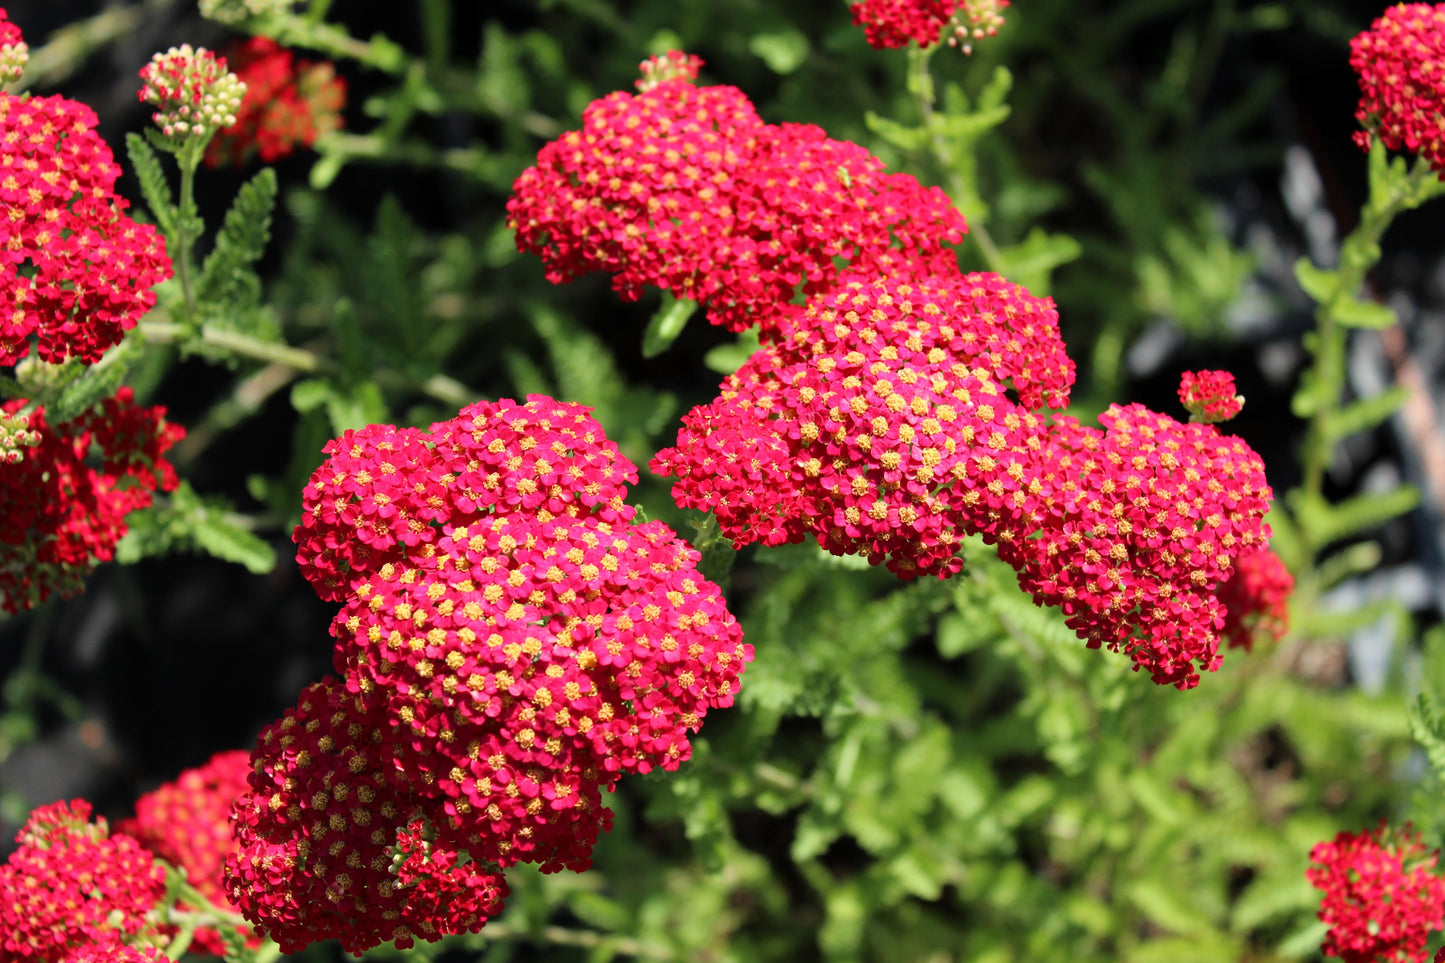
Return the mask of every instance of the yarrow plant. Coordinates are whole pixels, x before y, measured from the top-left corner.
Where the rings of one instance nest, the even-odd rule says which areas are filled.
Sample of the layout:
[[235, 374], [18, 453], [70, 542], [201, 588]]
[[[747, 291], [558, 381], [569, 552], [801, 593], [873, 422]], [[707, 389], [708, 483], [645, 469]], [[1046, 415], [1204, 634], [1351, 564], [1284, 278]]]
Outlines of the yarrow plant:
[[1358, 77], [1361, 96], [1355, 117], [1365, 129], [1354, 134], [1356, 143], [1367, 151], [1376, 136], [1390, 149], [1408, 151], [1421, 157], [1445, 179], [1445, 134], [1439, 119], [1445, 112], [1445, 4], [1401, 3], [1391, 7], [1366, 30], [1352, 39], [1350, 63]]
[[265, 164], [293, 154], [297, 147], [311, 147], [319, 136], [340, 128], [346, 88], [329, 61], [297, 60], [294, 53], [266, 37], [254, 37], [227, 49], [225, 58], [246, 90], [233, 124], [227, 126], [209, 143], [205, 162], [214, 167], [226, 162], [239, 166], [254, 153]]
[[161, 962], [167, 958], [160, 949], [168, 940], [151, 913], [164, 900], [165, 871], [133, 837], [110, 833], [104, 820], [91, 821], [91, 806], [82, 800], [56, 803], [34, 810], [15, 839], [19, 846], [0, 870], [0, 946], [7, 960], [60, 963], [78, 958]]
[[717, 590], [695, 570], [699, 555], [659, 522], [635, 524], [625, 491], [637, 473], [582, 407], [534, 395], [525, 402], [477, 403], [426, 431], [377, 425], [337, 438], [308, 486], [296, 538], [301, 569], [323, 598], [345, 603], [333, 623], [337, 678], [310, 687], [295, 710], [261, 735], [248, 795], [236, 807], [240, 852], [228, 861], [227, 893], [253, 923], [287, 950], [330, 936], [354, 953], [389, 940], [402, 944], [480, 929], [508, 892], [501, 871], [520, 862], [537, 863], [544, 872], [588, 867], [593, 844], [612, 819], [601, 799], [623, 773], [675, 768], [691, 754], [687, 738], [710, 708], [730, 705], [751, 652]]
[[1310, 855], [1312, 866], [1306, 874], [1312, 884], [1324, 893], [1319, 918], [1330, 927], [1322, 951], [1350, 963], [1401, 963], [1426, 960], [1425, 945], [1429, 934], [1445, 925], [1445, 880], [1432, 873], [1439, 853], [1428, 851], [1412, 828], [1388, 829], [1383, 822], [1378, 828], [1357, 833], [1341, 832], [1333, 841], [1316, 844]]

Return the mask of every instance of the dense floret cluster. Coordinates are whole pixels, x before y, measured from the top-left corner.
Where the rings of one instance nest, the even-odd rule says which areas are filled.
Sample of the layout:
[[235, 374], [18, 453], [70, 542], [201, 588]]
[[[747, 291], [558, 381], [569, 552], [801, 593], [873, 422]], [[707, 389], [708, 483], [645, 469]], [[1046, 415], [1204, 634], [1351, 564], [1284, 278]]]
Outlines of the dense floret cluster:
[[137, 841], [123, 834], [110, 835], [103, 820], [90, 822], [91, 807], [82, 800], [56, 803], [34, 810], [16, 838], [19, 847], [0, 870], [0, 959], [30, 963], [59, 963], [82, 959], [160, 962], [167, 958], [159, 948], [167, 942], [150, 913], [164, 899], [165, 871]]
[[1317, 843], [1310, 855], [1312, 865], [1306, 874], [1312, 885], [1324, 892], [1319, 918], [1330, 927], [1321, 950], [1348, 963], [1413, 963], [1425, 960], [1428, 934], [1445, 926], [1445, 881], [1433, 874], [1439, 852], [1429, 852], [1411, 827], [1389, 831], [1383, 822], [1377, 829], [1357, 833], [1341, 832], [1333, 841]]
[[0, 473], [0, 499], [6, 507], [0, 515], [0, 610], [12, 613], [32, 607], [53, 594], [69, 595], [79, 590], [83, 579], [98, 563], [112, 559], [116, 543], [126, 532], [125, 514], [150, 504], [155, 490], [170, 491], [178, 484], [174, 471], [163, 455], [185, 432], [164, 420], [165, 408], [137, 406], [128, 386], [72, 421], [49, 425], [42, 407], [26, 411], [24, 398], [0, 403], [0, 415], [24, 417], [24, 431], [39, 438]]
[[234, 124], [245, 93], [245, 86], [228, 68], [226, 60], [203, 47], [197, 49], [185, 44], [157, 54], [138, 72], [143, 84], [138, 93], [139, 101], [156, 107], [151, 119], [165, 136], [177, 140], [207, 137], [217, 130]]
[[507, 892], [500, 871], [522, 861], [549, 871], [587, 868], [597, 835], [611, 823], [601, 798], [623, 773], [675, 768], [691, 754], [687, 737], [710, 708], [730, 705], [751, 652], [717, 590], [697, 573], [698, 555], [661, 523], [634, 524], [624, 497], [637, 472], [582, 407], [534, 395], [525, 402], [478, 403], [426, 431], [375, 425], [335, 439], [307, 488], [296, 538], [301, 569], [324, 598], [345, 602], [333, 623], [337, 678], [311, 687], [293, 713], [267, 731], [255, 756], [250, 792], [238, 806], [240, 853], [228, 866], [228, 892], [253, 922], [287, 948], [332, 936], [353, 952], [389, 940], [429, 939], [480, 928]]
[[[182, 772], [176, 779], [137, 799], [135, 817], [121, 822], [116, 830], [133, 838], [157, 857], [185, 870], [187, 880], [210, 903], [219, 909], [235, 911], [224, 896], [223, 869], [226, 856], [236, 849], [229, 822], [232, 807], [245, 790], [251, 769], [249, 751], [233, 750], [216, 754], [205, 765]], [[190, 951], [222, 956], [226, 951], [218, 931], [203, 927], [196, 929]], [[195, 910], [181, 902], [180, 910]]]
[[1373, 137], [1378, 137], [1389, 149], [1405, 149], [1422, 157], [1445, 179], [1445, 130], [1440, 123], [1445, 111], [1445, 4], [1402, 3], [1389, 8], [1369, 28], [1351, 40], [1351, 66], [1357, 74], [1361, 96], [1355, 116], [1365, 130], [1355, 133], [1355, 141], [1367, 151]]
[[792, 543], [812, 534], [829, 552], [863, 555], [905, 577], [952, 574], [962, 565], [956, 551], [963, 535], [979, 535], [1018, 571], [1021, 585], [1041, 603], [1062, 606], [1070, 626], [1091, 645], [1125, 651], [1158, 682], [1188, 687], [1217, 665], [1224, 611], [1214, 591], [1229, 575], [1233, 558], [1263, 545], [1268, 531], [1262, 520], [1270, 495], [1259, 457], [1244, 443], [1203, 424], [1185, 425], [1136, 405], [1110, 408], [1097, 430], [1058, 415], [1048, 424], [1040, 410], [1065, 406], [1074, 370], [1063, 349], [1052, 304], [993, 274], [913, 283], [849, 278], [791, 315], [777, 338], [725, 381], [719, 398], [687, 415], [676, 446], [657, 453], [652, 469], [678, 480], [672, 493], [680, 505], [714, 512], [725, 535], [739, 542]]
[[925, 189], [912, 176], [885, 173], [882, 162], [857, 145], [830, 139], [812, 125], [762, 123], [744, 94], [732, 87], [699, 87], [690, 81], [701, 61], [673, 53], [659, 66], [650, 61], [643, 93], [613, 93], [586, 108], [581, 131], [570, 131], [541, 150], [537, 163], [518, 178], [507, 208], [519, 250], [538, 254], [547, 266], [549, 280], [560, 283], [600, 269], [613, 275], [613, 288], [626, 300], [636, 300], [647, 288], [660, 288], [707, 305], [711, 321], [737, 332], [758, 324], [767, 332], [777, 306], [789, 302], [799, 289], [814, 295], [830, 288], [844, 260], [853, 271], [928, 273], [955, 265], [950, 243], [958, 243], [967, 226], [938, 188]]
[[226, 58], [245, 87], [245, 95], [237, 112], [234, 124], [223, 129], [207, 146], [206, 160], [212, 167], [227, 162], [239, 166], [255, 153], [266, 164], [290, 155], [299, 147], [312, 147], [317, 137], [341, 127], [341, 111], [345, 104], [346, 86], [329, 61], [314, 62], [296, 59], [294, 53], [266, 37], [253, 37], [228, 49]]
[[852, 7], [853, 24], [863, 27], [867, 43], [878, 49], [901, 48], [915, 42], [919, 47], [929, 47], [946, 37], [951, 45], [963, 44], [967, 53], [971, 42], [993, 36], [1004, 23], [1002, 11], [1010, 5], [1008, 0], [861, 0]]
[[0, 365], [14, 364], [30, 352], [32, 337], [39, 357], [57, 363], [73, 357], [91, 364], [119, 340], [155, 302], [152, 287], [172, 274], [161, 235], [151, 226], [138, 225], [122, 212], [128, 204], [112, 192], [120, 171], [107, 144], [93, 131], [98, 119], [88, 106], [60, 97], [20, 97], [0, 92], [0, 201], [9, 215], [0, 219]]

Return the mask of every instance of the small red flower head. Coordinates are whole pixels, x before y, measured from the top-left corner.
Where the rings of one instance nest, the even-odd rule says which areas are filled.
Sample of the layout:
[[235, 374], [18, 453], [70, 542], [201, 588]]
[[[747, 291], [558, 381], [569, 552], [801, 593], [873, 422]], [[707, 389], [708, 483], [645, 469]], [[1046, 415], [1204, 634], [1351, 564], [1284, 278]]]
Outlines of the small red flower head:
[[1266, 547], [1237, 556], [1229, 576], [1219, 587], [1217, 595], [1226, 610], [1223, 637], [1229, 646], [1251, 650], [1256, 639], [1262, 636], [1276, 642], [1287, 634], [1289, 627], [1288, 599], [1294, 588], [1293, 577], [1279, 557]]
[[[242, 749], [218, 753], [203, 766], [184, 771], [176, 780], [138, 798], [135, 817], [119, 824], [117, 830], [134, 838], [153, 854], [186, 871], [188, 881], [217, 908], [235, 911], [227, 901], [223, 885], [223, 868], [227, 855], [236, 850], [229, 821], [231, 809], [248, 787], [247, 781], [251, 771], [250, 753]], [[226, 951], [217, 931], [203, 928], [196, 931], [192, 951], [221, 956]]]
[[1192, 422], [1215, 423], [1232, 419], [1242, 410], [1244, 398], [1236, 393], [1233, 375], [1225, 371], [1183, 372], [1178, 393], [1181, 402], [1192, 415]]
[[208, 146], [206, 160], [211, 167], [228, 162], [239, 166], [254, 152], [265, 164], [292, 154], [297, 147], [312, 147], [318, 136], [340, 128], [347, 87], [329, 61], [314, 62], [296, 59], [293, 53], [267, 37], [253, 37], [228, 49], [227, 58], [246, 90], [234, 124], [225, 128]]
[[906, 47], [911, 41], [922, 47], [932, 46], [946, 34], [950, 45], [963, 44], [965, 53], [971, 52], [971, 41], [993, 36], [1004, 23], [1002, 11], [1010, 5], [1008, 0], [861, 0], [852, 7], [853, 23], [863, 27], [869, 45], [881, 49]]
[[180, 142], [190, 138], [207, 138], [217, 130], [234, 124], [245, 93], [245, 85], [227, 69], [227, 61], [204, 47], [194, 48], [186, 44], [155, 55], [138, 73], [143, 82], [137, 98], [156, 107], [152, 119], [164, 136]]
[[28, 61], [28, 47], [23, 40], [20, 28], [9, 21], [4, 8], [0, 8], [0, 86], [19, 80]]
[[98, 563], [112, 559], [116, 543], [126, 532], [125, 514], [150, 505], [154, 490], [173, 490], [178, 480], [163, 455], [184, 433], [181, 427], [165, 422], [163, 407], [142, 408], [134, 405], [132, 389], [126, 387], [74, 420], [60, 425], [48, 425], [42, 408], [19, 415], [27, 402], [18, 398], [0, 405], [0, 413], [12, 419], [23, 416], [26, 435], [39, 435], [38, 443], [26, 449], [20, 461], [0, 467], [0, 610], [13, 613], [32, 607], [55, 593], [67, 596], [80, 590], [83, 579]]
[[1445, 113], [1445, 4], [1402, 3], [1392, 7], [1352, 40], [1350, 62], [1358, 77], [1362, 96], [1355, 116], [1365, 130], [1355, 133], [1355, 141], [1368, 151], [1372, 136], [1378, 136], [1390, 150], [1407, 150], [1422, 157], [1445, 179], [1445, 131], [1439, 120]]
[[671, 51], [666, 54], [649, 58], [639, 65], [641, 76], [635, 83], [637, 91], [644, 93], [671, 80], [695, 81], [703, 63], [700, 57], [677, 51]]
[[112, 192], [119, 170], [108, 147], [92, 129], [98, 120], [89, 107], [60, 97], [21, 97], [0, 93], [0, 205], [9, 215], [0, 219], [0, 366], [15, 364], [29, 353], [33, 336], [40, 358], [56, 364], [74, 356], [86, 363], [96, 362], [155, 303], [152, 287], [172, 275], [162, 238], [154, 227], [138, 225], [122, 213], [127, 203]]
[[1325, 954], [1353, 963], [1411, 963], [1424, 960], [1427, 935], [1445, 925], [1445, 881], [1433, 873], [1439, 852], [1429, 852], [1409, 825], [1399, 830], [1388, 830], [1383, 820], [1378, 828], [1357, 834], [1342, 831], [1333, 841], [1316, 844], [1310, 855], [1312, 865], [1305, 875], [1323, 895], [1319, 918], [1331, 927], [1321, 948]]
[[16, 838], [19, 846], [0, 872], [0, 958], [53, 963], [79, 958], [159, 961], [165, 957], [155, 949], [166, 940], [148, 915], [161, 902], [165, 889], [165, 871], [137, 841], [122, 834], [110, 835], [103, 820], [90, 822], [91, 807], [84, 801], [58, 802], [34, 811]]

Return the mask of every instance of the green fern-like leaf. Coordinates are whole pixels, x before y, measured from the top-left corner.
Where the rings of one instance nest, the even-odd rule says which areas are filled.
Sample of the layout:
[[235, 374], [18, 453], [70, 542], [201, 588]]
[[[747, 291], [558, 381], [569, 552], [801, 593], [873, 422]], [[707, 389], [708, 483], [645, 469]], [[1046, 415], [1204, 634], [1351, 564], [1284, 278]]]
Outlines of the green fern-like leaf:
[[99, 363], [87, 368], [64, 387], [58, 401], [51, 409], [53, 418], [60, 423], [77, 417], [105, 398], [113, 396], [123, 383], [132, 366], [139, 360], [142, 354], [141, 338], [132, 336], [106, 354]]
[[1445, 727], [1436, 710], [1434, 702], [1430, 696], [1422, 693], [1418, 698], [1410, 713], [1410, 723], [1412, 734], [1424, 751], [1437, 777], [1445, 778]]
[[176, 225], [174, 200], [169, 183], [155, 151], [142, 136], [132, 132], [126, 136], [127, 153], [140, 184], [142, 195], [153, 219], [167, 238], [174, 238]]
[[238, 301], [257, 292], [249, 267], [262, 256], [269, 237], [270, 225], [277, 192], [277, 182], [274, 170], [267, 167], [242, 186], [225, 218], [214, 248], [204, 263], [197, 289], [200, 300], [223, 304]]

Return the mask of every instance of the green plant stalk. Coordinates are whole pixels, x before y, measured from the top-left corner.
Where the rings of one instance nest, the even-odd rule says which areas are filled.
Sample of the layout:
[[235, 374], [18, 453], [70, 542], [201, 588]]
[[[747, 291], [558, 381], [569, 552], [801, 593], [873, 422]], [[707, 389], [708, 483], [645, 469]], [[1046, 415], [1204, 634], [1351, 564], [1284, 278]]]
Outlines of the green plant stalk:
[[[1333, 451], [1329, 433], [1330, 422], [1338, 410], [1345, 376], [1345, 353], [1348, 330], [1339, 320], [1339, 306], [1358, 296], [1368, 273], [1380, 261], [1380, 239], [1398, 214], [1419, 204], [1418, 192], [1438, 176], [1423, 162], [1417, 162], [1410, 172], [1406, 189], [1380, 196], [1376, 192], [1379, 180], [1371, 178], [1371, 194], [1361, 213], [1360, 222], [1341, 245], [1336, 289], [1330, 301], [1320, 303], [1316, 310], [1317, 328], [1313, 336], [1314, 363], [1308, 387], [1314, 396], [1301, 457], [1302, 469], [1301, 494], [1306, 504], [1322, 502], [1325, 473]], [[1312, 558], [1320, 548], [1309, 530], [1299, 532], [1308, 557]]]
[[196, 307], [192, 277], [192, 257], [194, 244], [198, 238], [192, 234], [198, 212], [194, 197], [195, 176], [206, 144], [210, 137], [189, 141], [175, 154], [180, 170], [180, 188], [175, 244], [177, 250], [173, 258], [185, 305], [185, 315], [184, 322], [189, 332], [197, 326]]
[[[952, 152], [940, 132], [936, 120], [936, 91], [929, 69], [929, 62], [938, 45], [926, 49], [911, 44], [907, 51], [908, 61], [907, 90], [918, 98], [919, 107], [924, 126], [929, 131], [929, 148], [933, 159], [944, 175], [950, 197], [962, 197], [966, 192], [966, 186], [961, 183]], [[1000, 272], [1002, 267], [1002, 257], [987, 228], [980, 222], [969, 225], [969, 234], [976, 241], [990, 270]]]

